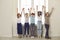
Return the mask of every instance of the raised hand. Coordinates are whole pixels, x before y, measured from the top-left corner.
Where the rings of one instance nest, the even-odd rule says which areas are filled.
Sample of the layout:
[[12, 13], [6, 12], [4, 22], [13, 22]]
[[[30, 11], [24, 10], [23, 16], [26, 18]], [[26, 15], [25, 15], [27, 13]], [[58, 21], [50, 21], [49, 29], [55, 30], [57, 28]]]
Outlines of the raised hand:
[[26, 10], [24, 9], [26, 8], [22, 8], [22, 11]]
[[43, 4], [42, 8], [42, 12], [43, 10], [45, 14], [46, 12], [46, 8]]
[[46, 9], [46, 8], [43, 4], [42, 9]]
[[54, 6], [52, 9], [53, 12], [54, 8]]

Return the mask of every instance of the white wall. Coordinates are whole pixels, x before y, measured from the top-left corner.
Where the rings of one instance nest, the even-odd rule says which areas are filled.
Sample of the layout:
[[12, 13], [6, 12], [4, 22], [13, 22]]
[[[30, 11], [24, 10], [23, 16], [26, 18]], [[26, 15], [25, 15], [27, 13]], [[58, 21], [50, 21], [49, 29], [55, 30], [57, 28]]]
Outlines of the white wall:
[[[60, 4], [59, 3], [60, 1], [59, 0], [48, 0], [48, 7], [49, 7], [49, 11], [51, 8], [54, 7], [54, 12], [52, 14], [50, 19], [51, 21], [50, 22], [51, 22], [51, 27], [50, 27], [50, 35], [51, 35], [51, 37], [60, 36], [60, 32], [59, 29], [60, 29], [60, 25], [59, 24], [60, 24], [60, 19], [59, 18], [60, 17], [59, 14], [60, 12], [59, 11], [60, 10], [59, 7], [60, 7]], [[16, 20], [15, 20], [16, 19], [16, 14], [14, 14], [15, 16], [14, 16], [15, 19], [14, 19], [15, 21], [14, 21], [13, 30], [15, 30], [13, 31], [13, 36], [16, 36], [17, 34], [16, 32], [17, 30], [16, 30]], [[17, 8], [15, 7], [17, 5], [17, 0], [16, 3], [14, 4], [15, 6], [14, 5], [15, 9]], [[16, 5], [15, 4], [16, 4]], [[14, 12], [15, 12], [15, 11]]]
[[[17, 3], [17, 0], [0, 0], [0, 37], [12, 37], [12, 32], [14, 37], [15, 36], [17, 35], [16, 24], [16, 11], [17, 5], [16, 7]], [[56, 36], [60, 36], [60, 30], [59, 32], [60, 26], [60, 24], [59, 26], [60, 22], [60, 17], [59, 19], [60, 15], [59, 13], [60, 13], [59, 11], [60, 9], [59, 10], [60, 5], [60, 3], [59, 5], [60, 0], [49, 0], [49, 8], [50, 10], [53, 5], [55, 9], [52, 15], [51, 16], [51, 36], [54, 36], [52, 37]], [[12, 30], [12, 25], [13, 27], [13, 33]]]
[[12, 33], [13, 31], [12, 36], [17, 36], [17, 19], [16, 21], [17, 17], [17, 9], [16, 11], [17, 8], [18, 0], [13, 0], [13, 20], [12, 24], [13, 26]]
[[49, 7], [49, 11], [53, 6], [54, 8], [54, 10], [52, 14], [50, 19], [51, 25], [50, 29], [51, 31], [51, 35], [52, 37], [56, 36], [60, 36], [60, 0], [48, 0], [49, 2], [48, 1]]
[[13, 7], [12, 4], [12, 0], [0, 0], [0, 37], [11, 37], [12, 35], [12, 12], [13, 14], [12, 7]]
[[[60, 11], [59, 13], [60, 8], [59, 10], [60, 5], [60, 3], [59, 5], [60, 0], [48, 0], [48, 7], [50, 11], [53, 6], [54, 8], [54, 10], [51, 16], [50, 20], [51, 24], [50, 31], [50, 35], [51, 37], [60, 36], [60, 30], [59, 32], [60, 27], [59, 23], [60, 25], [60, 21], [59, 17], [60, 17], [59, 15]], [[13, 31], [14, 29], [13, 35], [16, 36], [17, 35], [16, 30], [17, 32], [16, 27], [16, 21], [14, 24], [15, 26], [12, 27], [14, 28]], [[16, 18], [16, 14], [14, 14], [15, 16], [14, 17], [15, 19], [13, 20], [17, 21], [15, 20]], [[17, 0], [16, 3], [17, 5]], [[16, 6], [15, 3], [14, 5]], [[15, 8], [16, 10], [16, 7]]]

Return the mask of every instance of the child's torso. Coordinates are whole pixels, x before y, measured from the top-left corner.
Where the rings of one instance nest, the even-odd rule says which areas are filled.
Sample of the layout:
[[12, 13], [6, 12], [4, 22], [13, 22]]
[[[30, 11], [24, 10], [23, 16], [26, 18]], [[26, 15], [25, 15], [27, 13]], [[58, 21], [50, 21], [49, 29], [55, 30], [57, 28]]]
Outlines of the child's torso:
[[17, 18], [17, 23], [21, 23], [21, 18]]
[[35, 23], [35, 16], [30, 16], [30, 21], [31, 23]]

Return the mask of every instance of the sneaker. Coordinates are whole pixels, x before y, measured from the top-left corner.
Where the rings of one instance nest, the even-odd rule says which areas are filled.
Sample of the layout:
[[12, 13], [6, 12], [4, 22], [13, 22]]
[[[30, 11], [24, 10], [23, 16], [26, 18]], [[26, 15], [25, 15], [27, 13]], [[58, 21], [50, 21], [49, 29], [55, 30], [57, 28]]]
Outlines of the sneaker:
[[44, 37], [47, 39], [51, 39], [51, 37]]
[[31, 38], [34, 38], [34, 36], [31, 36]]

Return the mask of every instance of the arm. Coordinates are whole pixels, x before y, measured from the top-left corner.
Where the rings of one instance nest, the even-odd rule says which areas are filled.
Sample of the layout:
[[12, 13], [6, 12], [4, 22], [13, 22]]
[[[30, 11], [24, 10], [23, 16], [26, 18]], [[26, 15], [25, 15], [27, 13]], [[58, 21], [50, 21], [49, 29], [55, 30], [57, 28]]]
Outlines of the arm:
[[46, 7], [44, 6], [42, 6], [42, 10], [45, 14], [46, 12]]
[[54, 9], [53, 7], [51, 10], [51, 12], [49, 12], [49, 17], [51, 15]]
[[21, 17], [22, 15], [22, 10], [21, 12]]
[[16, 10], [18, 14], [18, 7]]
[[32, 8], [30, 8], [29, 11], [29, 16], [31, 16], [31, 12]]

